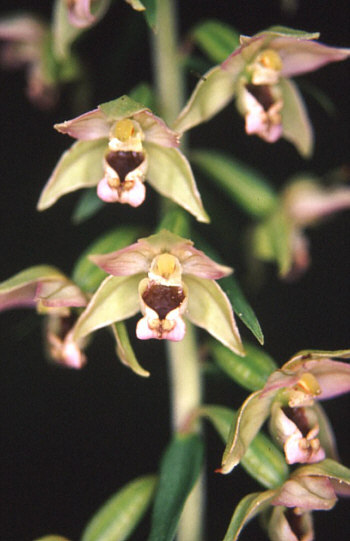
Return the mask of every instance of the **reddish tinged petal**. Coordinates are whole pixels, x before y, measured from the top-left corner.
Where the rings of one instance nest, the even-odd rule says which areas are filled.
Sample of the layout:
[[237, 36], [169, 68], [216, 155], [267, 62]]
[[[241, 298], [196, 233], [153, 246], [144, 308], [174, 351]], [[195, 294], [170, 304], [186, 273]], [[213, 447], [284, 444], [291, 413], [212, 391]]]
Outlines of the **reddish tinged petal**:
[[28, 14], [6, 17], [5, 17], [0, 20], [0, 39], [8, 41], [14, 41], [24, 43], [39, 43], [43, 38], [47, 32], [47, 26], [40, 19]]
[[162, 329], [159, 327], [150, 328], [149, 323], [149, 314], [138, 321], [136, 329], [136, 337], [142, 340], [149, 339], [164, 339], [174, 341], [178, 341], [182, 340], [184, 336], [186, 331], [186, 327], [184, 322], [181, 317], [177, 317], [174, 328], [169, 331]]
[[176, 246], [170, 252], [177, 257], [181, 263], [183, 274], [191, 274], [197, 277], [216, 280], [229, 275], [233, 272], [233, 268], [218, 264], [207, 256], [201, 251], [188, 244], [184, 244]]
[[105, 116], [99, 108], [98, 108], [77, 117], [76, 118], [59, 124], [55, 124], [54, 128], [58, 131], [80, 140], [93, 140], [103, 138], [108, 138], [111, 125], [107, 120]]
[[282, 68], [281, 72], [282, 76], [289, 77], [316, 70], [329, 63], [340, 61], [344, 60], [350, 56], [350, 49], [344, 49], [327, 46], [314, 40], [300, 40], [293, 38], [281, 38], [275, 39], [269, 43], [269, 48], [274, 49], [278, 52], [282, 60]]
[[108, 273], [117, 276], [124, 276], [136, 274], [142, 272], [147, 273], [155, 253], [147, 243], [140, 241], [118, 251], [102, 255], [92, 255], [88, 258]]
[[17, 308], [22, 307], [33, 307], [36, 305], [35, 296], [37, 285], [36, 283], [31, 283], [12, 291], [0, 293], [0, 310], [3, 311], [9, 309]]
[[145, 137], [145, 141], [153, 143], [165, 147], [178, 147], [180, 143], [180, 134], [170, 129], [163, 120], [155, 115], [147, 109], [135, 114], [131, 117], [140, 124]]
[[108, 7], [110, 0], [97, 0], [97, 8], [95, 10], [92, 14], [91, 5], [92, 3], [96, 3], [94, 0], [67, 0], [69, 22], [74, 26], [78, 28], [85, 28], [94, 24], [100, 20], [104, 14]]
[[331, 482], [327, 477], [322, 477], [304, 476], [295, 479], [291, 478], [284, 483], [281, 490], [272, 502], [272, 505], [282, 505], [288, 507], [299, 507], [306, 510], [329, 510], [335, 505], [337, 498]]
[[41, 305], [47, 307], [60, 307], [64, 306], [71, 307], [81, 307], [87, 305], [87, 298], [74, 283], [68, 280], [65, 282], [62, 281], [58, 282], [40, 282], [36, 290], [35, 299], [36, 302], [40, 301]]

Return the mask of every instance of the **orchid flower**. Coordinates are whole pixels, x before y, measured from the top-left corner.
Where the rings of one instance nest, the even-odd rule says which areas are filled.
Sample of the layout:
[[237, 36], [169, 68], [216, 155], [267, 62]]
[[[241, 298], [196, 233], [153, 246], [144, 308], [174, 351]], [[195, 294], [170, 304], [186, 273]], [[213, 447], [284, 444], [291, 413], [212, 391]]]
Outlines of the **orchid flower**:
[[52, 78], [46, 63], [46, 50], [49, 38], [49, 26], [39, 18], [29, 14], [22, 14], [5, 17], [0, 20], [0, 40], [4, 42], [1, 46], [0, 53], [0, 62], [1, 66], [10, 69], [14, 69], [25, 68], [27, 73], [27, 87], [26, 92], [29, 100], [39, 107], [44, 108], [50, 108], [56, 103], [57, 97], [57, 84]]
[[[70, 24], [78, 28], [86, 28], [95, 24], [103, 17], [109, 6], [111, 0], [59, 0], [65, 4], [68, 11], [68, 17]], [[146, 9], [140, 0], [125, 0], [135, 11], [143, 11]]]
[[312, 511], [319, 510], [329, 510], [333, 508], [337, 500], [337, 495], [350, 495], [350, 470], [330, 458], [316, 464], [301, 467], [295, 470], [285, 482], [280, 487], [263, 492], [250, 494], [241, 500], [234, 513], [223, 541], [236, 541], [243, 527], [253, 518], [260, 513], [264, 514], [270, 541], [313, 541], [314, 537]]
[[334, 438], [329, 423], [323, 411], [316, 402], [343, 394], [350, 391], [350, 364], [333, 359], [342, 358], [350, 358], [350, 350], [332, 352], [306, 351], [298, 353], [279, 369], [273, 372], [262, 389], [250, 395], [242, 405], [236, 420], [232, 427], [222, 461], [221, 472], [226, 474], [235, 467], [244, 455], [252, 440], [266, 420], [270, 417], [270, 429], [277, 442], [283, 447], [287, 463], [309, 463], [318, 462], [327, 456], [336, 457]]
[[152, 338], [179, 341], [184, 337], [186, 330], [185, 317], [196, 325], [205, 329], [225, 345], [240, 355], [244, 354], [239, 334], [229, 301], [215, 280], [232, 273], [231, 269], [214, 262], [202, 252], [194, 248], [192, 242], [163, 229], [160, 233], [140, 240], [136, 243], [112, 253], [89, 257], [92, 261], [111, 275], [104, 280], [77, 322], [74, 335], [75, 339], [80, 339], [97, 329], [131, 317], [141, 310], [143, 316], [137, 324], [136, 335], [140, 340]]
[[0, 310], [28, 307], [36, 309], [38, 313], [44, 315], [46, 319], [45, 330], [45, 348], [49, 358], [59, 364], [72, 368], [80, 368], [86, 363], [86, 358], [82, 350], [86, 343], [86, 340], [74, 340], [73, 335], [73, 328], [77, 317], [72, 309], [85, 306], [88, 301], [87, 296], [68, 278], [55, 268], [47, 266], [36, 266], [25, 270], [0, 284]]
[[313, 148], [313, 135], [311, 125], [302, 99], [297, 88], [290, 77], [313, 71], [329, 63], [343, 60], [350, 56], [350, 50], [327, 46], [316, 41], [319, 37], [319, 33], [309, 33], [281, 27], [273, 27], [250, 37], [240, 36], [240, 47], [236, 50], [220, 65], [216, 66], [203, 76], [197, 85], [188, 103], [180, 114], [174, 126], [179, 131], [185, 131], [211, 118], [222, 109], [235, 97], [238, 111], [245, 117], [246, 134], [255, 134], [268, 142], [273, 143], [282, 137], [293, 143], [301, 154], [306, 157], [311, 155]]
[[309, 176], [304, 175], [291, 180], [281, 194], [279, 207], [274, 213], [255, 227], [253, 235], [254, 252], [259, 259], [277, 262], [282, 279], [294, 280], [306, 271], [310, 263], [310, 258], [308, 240], [304, 232], [306, 228], [316, 226], [326, 218], [336, 213], [350, 208], [350, 188], [346, 186], [325, 187]]
[[58, 163], [42, 193], [37, 208], [43, 210], [49, 207], [62, 195], [84, 187], [97, 186], [97, 194], [103, 201], [126, 203], [134, 207], [139, 206], [144, 201], [146, 192], [144, 182], [146, 178], [152, 186], [163, 195], [170, 198], [197, 217], [199, 221], [207, 222], [208, 218], [203, 208], [189, 163], [179, 149], [179, 134], [173, 131], [159, 118], [148, 109], [125, 96], [102, 105], [96, 109], [71, 120], [54, 126], [58, 131], [69, 135], [79, 140], [62, 157]]

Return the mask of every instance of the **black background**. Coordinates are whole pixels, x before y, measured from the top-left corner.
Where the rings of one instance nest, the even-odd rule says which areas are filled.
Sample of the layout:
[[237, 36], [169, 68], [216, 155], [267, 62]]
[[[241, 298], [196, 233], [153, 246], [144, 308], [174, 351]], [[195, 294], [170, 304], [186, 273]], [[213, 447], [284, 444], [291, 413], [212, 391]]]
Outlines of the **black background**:
[[[139, 357], [152, 374], [148, 380], [137, 377], [120, 364], [114, 355], [112, 338], [104, 331], [99, 332], [89, 350], [89, 364], [80, 372], [65, 371], [47, 364], [40, 350], [41, 334], [39, 318], [32, 312], [22, 310], [0, 314], [1, 408], [1, 506], [0, 539], [6, 541], [30, 541], [45, 534], [56, 533], [76, 541], [88, 519], [107, 497], [132, 478], [157, 470], [159, 458], [170, 437], [167, 371], [163, 343], [135, 344]], [[0, 195], [1, 213], [1, 258], [0, 281], [31, 265], [43, 263], [56, 265], [69, 275], [78, 253], [107, 228], [125, 222], [153, 223], [155, 210], [151, 196], [140, 209], [133, 210], [115, 205], [78, 227], [71, 224], [70, 216], [79, 195], [68, 196], [40, 215], [35, 209], [39, 194], [55, 163], [70, 141], [53, 131], [52, 124], [73, 117], [69, 90], [64, 91], [59, 105], [54, 112], [38, 112], [26, 100], [24, 94], [25, 80], [23, 72], [2, 72], [0, 76], [1, 129]], [[273, 268], [268, 270], [264, 287], [248, 296], [260, 320], [265, 336], [266, 349], [282, 364], [299, 349], [313, 348], [333, 350], [349, 347], [350, 212], [341, 214], [309, 233], [313, 265], [300, 281], [290, 284], [280, 283]], [[302, 160], [291, 145], [283, 141], [271, 146], [256, 139], [242, 136], [242, 121], [231, 106], [209, 124], [194, 130], [190, 140], [193, 145], [233, 149], [235, 155], [263, 171], [276, 187], [281, 186], [291, 174], [309, 169], [321, 175], [338, 166], [349, 165], [349, 64], [330, 65], [307, 78], [321, 87], [336, 105], [337, 115], [330, 118], [312, 97], [305, 96], [316, 134], [316, 151], [310, 162]], [[79, 49], [91, 73], [93, 87], [92, 106], [126, 94], [141, 78], [151, 81], [151, 70], [148, 59], [147, 30], [141, 15], [135, 15], [129, 6], [118, 0], [113, 5], [106, 18], [81, 41]], [[181, 27], [182, 34], [196, 21], [208, 17], [215, 17], [232, 24], [247, 36], [276, 23], [311, 31], [321, 31], [321, 41], [331, 45], [350, 46], [348, 4], [346, 0], [301, 2], [293, 18], [282, 12], [280, 1], [180, 1]], [[209, 480], [209, 510], [207, 524], [207, 541], [222, 539], [235, 505], [243, 495], [260, 488], [239, 468], [227, 478], [213, 473], [220, 462], [222, 444], [210, 428], [206, 431]], [[333, 513], [316, 513], [316, 536], [319, 541], [343, 539], [348, 529], [349, 502], [339, 501]], [[343, 397], [327, 403], [327, 410], [335, 427], [343, 464], [350, 466], [348, 397]], [[206, 401], [238, 407], [246, 394], [230, 382], [217, 378], [206, 385]], [[50, 1], [0, 1], [1, 13], [22, 8], [50, 17]], [[226, 262], [235, 267], [238, 280], [244, 285], [248, 271], [240, 249], [234, 244], [232, 251], [225, 251]], [[213, 240], [226, 250], [243, 218], [237, 210], [232, 229], [213, 227]], [[241, 539], [265, 539], [259, 528], [252, 523], [242, 534]], [[133, 540], [147, 539], [147, 522], [134, 533]], [[197, 177], [199, 186], [207, 190], [206, 180]], [[242, 337], [253, 340], [241, 324]], [[118, 59], [121, 54], [127, 59], [123, 65]]]

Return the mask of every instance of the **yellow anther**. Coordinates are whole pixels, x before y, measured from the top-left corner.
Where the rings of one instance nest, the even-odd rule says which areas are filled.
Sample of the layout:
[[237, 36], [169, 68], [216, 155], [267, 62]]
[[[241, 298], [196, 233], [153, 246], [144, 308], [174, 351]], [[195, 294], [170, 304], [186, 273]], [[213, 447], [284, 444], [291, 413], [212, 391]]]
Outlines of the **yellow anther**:
[[161, 276], [167, 279], [171, 276], [176, 268], [176, 259], [173, 255], [166, 253], [165, 253], [158, 256], [155, 267], [155, 272]]
[[316, 378], [310, 373], [304, 373], [300, 379], [297, 384], [297, 387], [301, 388], [304, 392], [308, 394], [313, 396], [317, 396], [321, 394], [321, 388]]
[[134, 124], [133, 124], [132, 120], [128, 119], [125, 119], [118, 121], [115, 125], [113, 129], [113, 134], [119, 141], [124, 142], [128, 141], [134, 134], [135, 132]]
[[278, 72], [281, 71], [282, 67], [282, 61], [280, 56], [276, 51], [271, 49], [266, 49], [268, 50], [263, 51], [258, 55], [257, 60], [263, 67], [268, 68], [274, 70]]

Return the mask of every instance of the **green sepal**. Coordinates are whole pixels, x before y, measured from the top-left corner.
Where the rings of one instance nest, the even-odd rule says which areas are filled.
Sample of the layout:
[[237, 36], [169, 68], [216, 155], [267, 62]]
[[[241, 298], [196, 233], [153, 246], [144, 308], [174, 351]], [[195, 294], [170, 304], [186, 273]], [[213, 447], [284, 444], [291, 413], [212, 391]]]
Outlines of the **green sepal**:
[[75, 225], [79, 225], [87, 220], [93, 216], [103, 208], [107, 204], [97, 196], [96, 189], [88, 189], [83, 192], [78, 201], [74, 209], [72, 216], [72, 221]]
[[191, 322], [204, 329], [230, 349], [239, 355], [244, 355], [244, 351], [236, 324], [233, 315], [231, 306], [227, 297], [218, 284], [213, 280], [208, 280], [191, 275], [187, 275], [183, 278], [189, 290], [188, 299], [188, 306], [186, 315]]
[[184, 155], [176, 148], [170, 148], [147, 142], [144, 146], [148, 154], [149, 165], [147, 172], [147, 179], [150, 185], [162, 195], [169, 198], [183, 208], [196, 217], [198, 221], [208, 223], [209, 218], [203, 207], [200, 195], [197, 188], [190, 165]]
[[[280, 486], [288, 478], [289, 470], [283, 454], [277, 446], [264, 433], [259, 433], [254, 438], [241, 461], [241, 465], [247, 472], [253, 478], [266, 488], [274, 488]], [[221, 437], [224, 443], [226, 443], [230, 430], [232, 424], [237, 416], [237, 413], [233, 410], [226, 407], [211, 405], [204, 405], [199, 410], [199, 414], [207, 418], [213, 425]]]
[[275, 393], [266, 394], [262, 396], [260, 390], [249, 396], [245, 401], [239, 410], [237, 416], [234, 420], [229, 432], [227, 444], [222, 459], [221, 472], [226, 474], [230, 472], [241, 460], [244, 456], [253, 440], [270, 414], [271, 406]]
[[190, 99], [175, 122], [173, 128], [178, 131], [182, 132], [186, 131], [203, 122], [207, 121], [224, 108], [234, 97], [236, 84], [239, 75], [244, 66], [244, 62], [242, 59], [242, 63], [238, 62], [239, 66], [234, 73], [223, 70], [220, 66], [216, 66], [207, 72], [201, 79], [197, 85]]
[[254, 230], [253, 245], [254, 252], [257, 258], [266, 261], [276, 263], [278, 267], [280, 276], [285, 277], [291, 269], [293, 261], [292, 233], [293, 231], [291, 222], [283, 211], [277, 211], [266, 220], [259, 224]]
[[103, 254], [121, 249], [135, 242], [140, 235], [141, 229], [135, 226], [128, 226], [124, 225], [113, 229], [105, 233], [92, 243], [79, 257], [73, 269], [72, 278], [75, 283], [80, 286], [82, 290], [89, 292], [94, 292], [99, 286], [104, 278], [106, 278], [106, 272], [89, 260], [89, 255]]
[[298, 39], [314, 40], [319, 38], [320, 34], [319, 32], [308, 32], [300, 30], [293, 29], [285, 26], [276, 25], [269, 28], [256, 34], [256, 36], [268, 33], [272, 35], [272, 37], [290, 37]]
[[190, 34], [192, 41], [216, 64], [222, 63], [240, 44], [239, 39], [239, 32], [229, 25], [221, 21], [210, 19], [197, 24]]
[[153, 475], [148, 475], [133, 480], [115, 494], [100, 508], [87, 525], [82, 535], [81, 541], [124, 541], [129, 538], [134, 529], [142, 518], [153, 498], [157, 481], [157, 477]]
[[261, 348], [245, 342], [244, 344], [245, 356], [242, 357], [236, 354], [216, 341], [210, 341], [209, 345], [210, 351], [215, 361], [226, 374], [241, 386], [250, 391], [255, 391], [261, 389], [265, 384], [269, 376], [273, 371], [279, 369], [274, 360]]
[[103, 163], [104, 154], [107, 148], [107, 139], [99, 139], [90, 141], [77, 141], [62, 155], [40, 197], [37, 207], [39, 211], [47, 209], [55, 203], [61, 196], [79, 189], [83, 188], [96, 186], [104, 176]]
[[270, 505], [275, 495], [274, 489], [260, 493], [253, 493], [246, 496], [239, 503], [234, 512], [224, 539], [223, 541], [236, 541], [244, 526], [258, 514], [259, 514], [266, 510]]
[[278, 206], [278, 199], [277, 195], [267, 181], [260, 173], [236, 160], [227, 154], [218, 151], [202, 149], [191, 152], [190, 156], [191, 162], [207, 175], [227, 196], [240, 205], [241, 208], [255, 218], [260, 218], [270, 214]]
[[3, 294], [7, 294], [24, 287], [44, 281], [61, 281], [59, 280], [68, 281], [64, 274], [54, 267], [47, 265], [39, 265], [37, 266], [33, 266], [18, 273], [14, 276], [0, 283], [0, 296]]
[[203, 442], [199, 435], [195, 434], [177, 434], [172, 441], [166, 450], [161, 461], [160, 472], [160, 477], [153, 510], [151, 524], [151, 531], [148, 541], [172, 541], [175, 536], [178, 525], [179, 519], [187, 498], [199, 476], [203, 464], [204, 448]]
[[143, 377], [147, 377], [151, 374], [140, 366], [138, 362], [131, 344], [125, 323], [121, 321], [112, 325], [112, 330], [117, 344], [116, 348], [116, 352], [118, 356], [122, 363], [130, 368], [134, 372], [139, 375]]
[[124, 95], [119, 98], [99, 105], [99, 109], [102, 111], [105, 116], [107, 121], [115, 121], [121, 119], [130, 117], [138, 113], [147, 109], [145, 106], [135, 101], [128, 96]]
[[305, 465], [307, 466], [302, 466], [295, 471], [292, 478], [297, 478], [301, 479], [305, 476], [317, 476], [326, 477], [335, 481], [349, 485], [350, 485], [350, 469], [334, 460], [327, 458], [321, 462]]
[[[220, 279], [220, 284], [230, 301], [235, 313], [255, 336], [261, 345], [264, 343], [264, 338], [262, 330], [258, 320], [253, 310], [246, 299], [237, 281], [234, 276], [231, 275], [224, 278]], [[222, 263], [222, 259], [211, 246], [196, 234], [192, 234], [192, 237], [196, 245], [206, 253], [210, 257], [217, 262]]]
[[104, 327], [133, 316], [140, 310], [139, 302], [138, 287], [140, 281], [145, 277], [144, 273], [128, 276], [109, 276], [103, 281], [86, 308], [79, 318], [75, 326], [74, 336], [74, 340], [77, 340], [100, 328]]
[[293, 144], [304, 158], [310, 158], [313, 152], [314, 142], [314, 137], [311, 123], [309, 118], [308, 113], [299, 91], [295, 83], [289, 79], [281, 78], [279, 83], [279, 87], [282, 91], [283, 107], [281, 111], [283, 132], [283, 137]]

